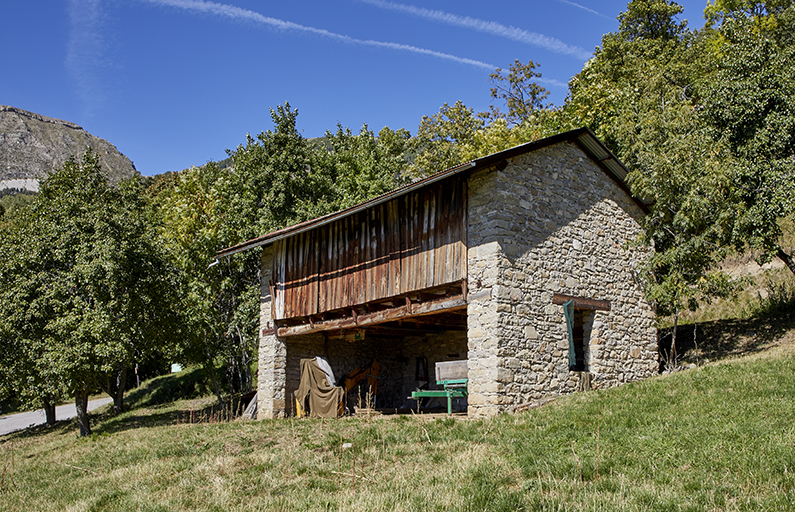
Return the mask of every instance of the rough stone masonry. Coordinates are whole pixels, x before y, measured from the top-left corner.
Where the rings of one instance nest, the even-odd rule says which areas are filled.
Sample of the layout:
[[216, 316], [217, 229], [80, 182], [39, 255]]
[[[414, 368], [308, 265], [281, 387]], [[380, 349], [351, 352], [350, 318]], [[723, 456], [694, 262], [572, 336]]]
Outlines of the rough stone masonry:
[[589, 312], [585, 320], [586, 363], [595, 387], [608, 387], [654, 375], [658, 365], [654, 313], [637, 280], [637, 269], [646, 252], [633, 244], [640, 232], [639, 220], [643, 214], [638, 205], [573, 143], [564, 142], [513, 158], [504, 170], [488, 169], [473, 174], [469, 180], [468, 217], [468, 279], [471, 294], [468, 309], [469, 416], [490, 416], [548, 395], [573, 392], [582, 373], [569, 371], [567, 330], [562, 307], [551, 303], [553, 293], [610, 301], [610, 311]]

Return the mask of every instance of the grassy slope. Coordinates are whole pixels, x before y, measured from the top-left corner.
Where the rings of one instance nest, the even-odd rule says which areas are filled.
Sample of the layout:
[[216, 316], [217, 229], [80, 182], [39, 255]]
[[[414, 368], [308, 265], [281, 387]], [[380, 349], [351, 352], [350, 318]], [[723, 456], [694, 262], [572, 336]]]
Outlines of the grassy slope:
[[[611, 389], [563, 397], [541, 408], [488, 421], [395, 417], [330, 420], [292, 420], [190, 424], [191, 413], [194, 421], [211, 418], [210, 400], [196, 399], [158, 405], [157, 392], [143, 391], [135, 397], [139, 407], [117, 418], [101, 417], [92, 438], [77, 439], [72, 423], [1, 438], [0, 510], [635, 510], [782, 510], [795, 509], [795, 329], [777, 333], [766, 348], [750, 355]], [[342, 449], [343, 443], [352, 443], [354, 448]]]

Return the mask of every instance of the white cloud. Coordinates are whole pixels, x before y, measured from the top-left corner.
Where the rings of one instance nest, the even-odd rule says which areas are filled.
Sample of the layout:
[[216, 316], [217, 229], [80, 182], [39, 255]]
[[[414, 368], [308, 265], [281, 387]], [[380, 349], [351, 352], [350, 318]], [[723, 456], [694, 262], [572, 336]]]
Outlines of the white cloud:
[[204, 13], [233, 20], [251, 22], [272, 27], [283, 30], [290, 30], [309, 33], [337, 40], [345, 43], [391, 49], [425, 55], [491, 70], [497, 66], [480, 61], [466, 58], [409, 45], [371, 40], [363, 40], [328, 31], [266, 16], [257, 12], [231, 5], [202, 0], [143, 0], [153, 4], [174, 7], [190, 11]]
[[443, 11], [426, 9], [409, 5], [399, 4], [381, 0], [360, 0], [366, 3], [381, 8], [407, 13], [426, 19], [471, 29], [542, 48], [552, 52], [572, 56], [576, 58], [586, 60], [591, 57], [591, 52], [580, 47], [569, 45], [557, 39], [511, 26], [504, 25], [500, 23], [447, 13]]

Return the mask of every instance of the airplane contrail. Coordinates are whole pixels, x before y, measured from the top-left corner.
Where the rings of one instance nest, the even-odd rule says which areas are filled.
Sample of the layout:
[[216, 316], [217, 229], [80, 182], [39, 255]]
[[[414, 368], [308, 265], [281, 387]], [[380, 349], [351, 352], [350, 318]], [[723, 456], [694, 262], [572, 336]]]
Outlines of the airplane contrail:
[[594, 10], [584, 6], [568, 0], [557, 0], [558, 2], [573, 6], [584, 10], [591, 13], [607, 19], [614, 19], [605, 15]]
[[495, 65], [476, 60], [418, 47], [410, 45], [372, 40], [363, 40], [317, 28], [302, 25], [292, 22], [266, 16], [257, 12], [227, 4], [203, 0], [142, 0], [152, 4], [174, 7], [190, 11], [205, 13], [234, 20], [247, 21], [266, 25], [283, 30], [291, 30], [310, 33], [348, 43], [367, 46], [378, 47], [426, 55], [491, 70], [496, 69]]
[[381, 8], [407, 13], [426, 19], [471, 29], [531, 45], [540, 47], [552, 52], [568, 55], [581, 59], [587, 60], [592, 56], [590, 52], [580, 47], [569, 45], [557, 39], [533, 32], [495, 22], [457, 15], [437, 10], [432, 10], [403, 4], [399, 4], [382, 0], [360, 0], [363, 2]]
[[83, 101], [88, 115], [92, 114], [99, 109], [105, 100], [105, 92], [99, 77], [102, 68], [107, 66], [104, 54], [106, 43], [103, 37], [103, 22], [104, 18], [100, 0], [70, 0], [69, 7], [70, 30], [65, 61], [66, 67], [75, 83], [77, 92]]

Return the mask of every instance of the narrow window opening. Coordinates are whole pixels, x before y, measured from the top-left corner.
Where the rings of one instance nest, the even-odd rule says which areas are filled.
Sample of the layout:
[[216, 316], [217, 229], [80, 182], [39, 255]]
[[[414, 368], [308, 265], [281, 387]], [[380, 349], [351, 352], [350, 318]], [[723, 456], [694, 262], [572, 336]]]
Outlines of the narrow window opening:
[[572, 333], [572, 346], [571, 348], [574, 354], [574, 364], [569, 366], [571, 371], [587, 371], [585, 356], [584, 334], [583, 317], [583, 311], [575, 309], [573, 318]]
[[573, 300], [570, 300], [563, 304], [568, 333], [569, 345], [569, 370], [572, 371], [582, 372], [589, 371], [588, 364], [588, 350], [590, 339], [590, 333], [593, 322], [594, 312], [590, 310], [577, 308]]

